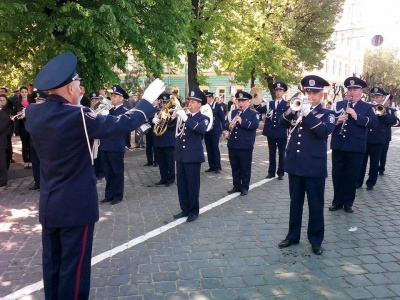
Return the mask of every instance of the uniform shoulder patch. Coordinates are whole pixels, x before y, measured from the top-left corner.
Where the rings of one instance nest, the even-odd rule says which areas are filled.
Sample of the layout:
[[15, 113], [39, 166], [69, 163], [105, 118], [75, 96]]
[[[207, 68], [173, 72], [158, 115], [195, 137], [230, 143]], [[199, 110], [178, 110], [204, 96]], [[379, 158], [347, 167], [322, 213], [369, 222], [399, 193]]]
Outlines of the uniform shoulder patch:
[[333, 124], [335, 123], [335, 115], [333, 114], [329, 114], [329, 122]]
[[220, 107], [222, 112], [224, 111], [222, 104]]
[[94, 119], [98, 116], [97, 115], [96, 113], [91, 111], [92, 112], [88, 112], [84, 113], [87, 114], [85, 115], [92, 119]]
[[204, 120], [206, 126], [208, 126], [209, 122], [209, 120], [207, 119]]

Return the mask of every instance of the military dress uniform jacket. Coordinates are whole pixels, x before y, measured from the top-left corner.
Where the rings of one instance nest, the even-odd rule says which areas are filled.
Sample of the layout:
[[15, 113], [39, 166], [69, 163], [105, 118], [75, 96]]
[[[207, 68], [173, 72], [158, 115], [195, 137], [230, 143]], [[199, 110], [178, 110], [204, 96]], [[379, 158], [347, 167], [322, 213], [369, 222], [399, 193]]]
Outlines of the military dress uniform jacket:
[[378, 120], [382, 120], [384, 124], [385, 130], [385, 143], [389, 143], [391, 141], [392, 131], [392, 126], [396, 125], [398, 120], [396, 114], [396, 109], [390, 107], [386, 107], [386, 115], [382, 116], [383, 117], [378, 117]]
[[[105, 151], [116, 152], [125, 152], [125, 133], [120, 133], [122, 134], [116, 134], [114, 135], [100, 140], [100, 143], [99, 150]], [[116, 116], [118, 116], [124, 114], [128, 111], [128, 109], [122, 105], [117, 108], [113, 108], [109, 110], [109, 115]]]
[[167, 129], [163, 135], [159, 136], [155, 136], [154, 141], [154, 147], [161, 147], [159, 148], [168, 147], [175, 147], [176, 142], [175, 140], [176, 126], [177, 118], [175, 118], [175, 119], [168, 122]]
[[[354, 120], [350, 115], [344, 127], [344, 135], [339, 135], [341, 130], [342, 124], [338, 124], [333, 131], [331, 141], [331, 149], [335, 150], [365, 153], [366, 149], [367, 132], [367, 128], [374, 128], [378, 121], [373, 109], [370, 104], [359, 100], [353, 109], [354, 109], [357, 114], [357, 120]], [[343, 101], [337, 102], [336, 109], [336, 121], [341, 113], [341, 109], [346, 110], [348, 100]]]
[[[176, 138], [175, 150], [174, 155], [175, 161], [184, 163], [191, 162], [204, 162], [205, 160], [204, 152], [202, 143], [203, 137], [205, 133], [210, 120], [208, 117], [199, 112], [194, 115], [191, 118], [189, 114], [187, 121], [180, 125], [184, 128], [182, 134]], [[178, 127], [178, 134], [180, 129]]]
[[[388, 127], [391, 133], [391, 126], [396, 124], [397, 123], [397, 119], [395, 115], [390, 112], [390, 114], [388, 109], [387, 108], [387, 112], [385, 115], [381, 116], [377, 116], [378, 121], [376, 126], [368, 129], [367, 139], [367, 143], [370, 144], [381, 144], [383, 145], [387, 143], [387, 139], [386, 135], [387, 130], [386, 128]], [[375, 105], [371, 104], [370, 104], [372, 108]]]
[[123, 132], [127, 133], [134, 130], [144, 123], [146, 119], [154, 113], [154, 108], [147, 100], [142, 100], [136, 108], [119, 117], [98, 115], [94, 114], [89, 108], [73, 105], [61, 96], [51, 94], [43, 104], [32, 104], [26, 109], [27, 123], [27, 128], [30, 133], [41, 163], [41, 178], [39, 210], [39, 220], [42, 225], [48, 227], [67, 227], [80, 226], [98, 221], [99, 217], [98, 198], [96, 185], [97, 181], [94, 173], [85, 133], [81, 109], [84, 111], [84, 117], [91, 145], [94, 138], [100, 139], [115, 135]]
[[289, 139], [286, 149], [285, 166], [285, 172], [298, 176], [324, 178], [328, 177], [327, 168], [327, 141], [328, 137], [333, 131], [335, 127], [335, 116], [333, 111], [323, 108], [320, 103], [305, 117], [303, 116], [301, 122], [294, 128], [293, 123], [299, 118], [300, 112], [291, 113], [287, 115], [282, 115], [280, 123], [283, 127], [292, 129]]
[[[287, 129], [280, 126], [279, 121], [283, 113], [289, 108], [287, 105], [287, 101], [281, 100], [277, 108], [276, 107], [276, 101], [269, 101], [267, 105], [257, 107], [257, 111], [261, 114], [266, 114], [267, 118], [266, 117], [262, 135], [273, 138], [286, 138], [288, 134]], [[267, 111], [268, 105], [269, 107], [270, 113], [267, 115]]]
[[224, 110], [221, 104], [216, 102], [215, 100], [210, 104], [205, 104], [211, 106], [213, 113], [213, 124], [212, 129], [205, 133], [207, 135], [221, 135], [222, 133], [222, 129], [224, 125], [225, 117]]
[[[259, 126], [259, 122], [258, 113], [253, 110], [248, 108], [241, 113], [240, 116], [242, 120], [241, 124], [237, 123], [235, 127], [233, 127], [230, 134], [230, 138], [227, 144], [228, 148], [235, 149], [254, 149], [254, 146], [256, 134], [256, 130]], [[239, 110], [232, 110], [232, 120], [237, 115]], [[229, 131], [229, 120], [225, 120], [225, 129]]]

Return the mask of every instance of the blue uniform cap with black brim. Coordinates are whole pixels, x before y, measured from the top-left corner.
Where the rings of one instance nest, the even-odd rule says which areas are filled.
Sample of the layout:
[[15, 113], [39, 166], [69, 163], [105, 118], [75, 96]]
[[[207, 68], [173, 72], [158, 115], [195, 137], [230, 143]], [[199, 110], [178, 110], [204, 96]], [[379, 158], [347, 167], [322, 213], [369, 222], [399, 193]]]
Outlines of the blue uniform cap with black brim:
[[324, 79], [318, 76], [314, 75], [307, 75], [309, 76], [305, 76], [301, 81], [301, 84], [306, 92], [318, 92], [323, 90], [325, 86], [329, 86], [331, 84]]
[[59, 88], [66, 85], [75, 80], [82, 80], [76, 72], [77, 58], [74, 54], [70, 52], [66, 52], [59, 55], [55, 57], [46, 64], [40, 71], [36, 77], [34, 81], [34, 86], [39, 90], [45, 91]]
[[204, 105], [207, 103], [207, 100], [205, 95], [198, 87], [190, 89], [189, 94], [189, 99], [191, 100], [195, 100], [201, 102], [203, 106]]

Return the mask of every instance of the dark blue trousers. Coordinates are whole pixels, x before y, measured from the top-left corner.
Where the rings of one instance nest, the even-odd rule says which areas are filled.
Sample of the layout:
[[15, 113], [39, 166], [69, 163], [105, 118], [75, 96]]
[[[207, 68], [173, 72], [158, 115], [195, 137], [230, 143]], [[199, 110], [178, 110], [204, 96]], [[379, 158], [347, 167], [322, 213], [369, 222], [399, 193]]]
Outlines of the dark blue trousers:
[[174, 151], [175, 147], [155, 147], [155, 154], [157, 157], [160, 173], [161, 178], [161, 182], [168, 183], [174, 183], [175, 181], [175, 170]]
[[94, 159], [94, 168], [95, 176], [98, 177], [104, 177], [103, 165], [102, 158], [102, 151], [98, 151], [98, 154], [96, 159]]
[[332, 177], [334, 192], [334, 198], [331, 205], [343, 205], [347, 207], [352, 207], [353, 205], [356, 193], [356, 186], [360, 170], [364, 155], [364, 153], [358, 152], [353, 152], [336, 150], [332, 150]]
[[386, 163], [387, 155], [389, 147], [389, 143], [391, 142], [387, 142], [384, 146], [382, 150], [382, 151], [379, 163], [379, 167], [378, 171], [380, 172], [384, 172], [385, 171], [385, 167]]
[[146, 134], [146, 152], [147, 162], [151, 164], [156, 163], [158, 163], [157, 155], [154, 146], [154, 134], [149, 132], [149, 133]]
[[106, 180], [105, 199], [110, 200], [123, 200], [124, 182], [124, 152], [116, 152], [106, 151], [102, 150], [101, 156], [102, 158], [104, 175]]
[[253, 149], [233, 149], [229, 148], [228, 150], [229, 154], [229, 158], [232, 171], [233, 183], [233, 188], [239, 191], [249, 191], [249, 185], [251, 177], [251, 173], [252, 157]]
[[325, 178], [304, 177], [289, 174], [290, 209], [289, 230], [286, 239], [293, 241], [299, 241], [301, 234], [302, 219], [305, 194], [307, 194], [309, 218], [307, 234], [309, 242], [313, 245], [320, 246], [324, 238], [324, 212], [323, 214], [324, 203]]
[[194, 162], [190, 163], [176, 162], [177, 174], [177, 182], [178, 194], [181, 210], [189, 215], [199, 215], [199, 203], [200, 181], [200, 176], [201, 162]]
[[[284, 161], [285, 149], [287, 141], [287, 138], [277, 138], [267, 137], [268, 142], [269, 154], [269, 162], [268, 175], [275, 176], [275, 172], [278, 176], [284, 176]], [[276, 173], [276, 151], [278, 147], [278, 153], [279, 157], [278, 164], [278, 169]]]
[[361, 185], [363, 184], [367, 167], [368, 159], [370, 160], [370, 166], [368, 176], [369, 174], [366, 184], [368, 187], [372, 187], [376, 184], [377, 180], [379, 167], [379, 163], [384, 146], [383, 144], [367, 144], [367, 149], [364, 155], [363, 160], [358, 179], [358, 184]]
[[207, 155], [209, 166], [210, 169], [215, 170], [221, 170], [221, 157], [219, 147], [219, 142], [221, 134], [210, 135], [206, 134], [204, 136], [204, 140], [206, 147]]
[[40, 186], [40, 161], [37, 155], [37, 153], [35, 147], [31, 146], [30, 149], [30, 157], [32, 165], [33, 177], [35, 182], [37, 186]]
[[89, 299], [91, 266], [91, 259], [93, 238], [94, 224], [90, 224], [82, 226], [61, 228], [42, 227], [42, 233], [43, 255], [43, 275], [45, 300], [82, 300]]

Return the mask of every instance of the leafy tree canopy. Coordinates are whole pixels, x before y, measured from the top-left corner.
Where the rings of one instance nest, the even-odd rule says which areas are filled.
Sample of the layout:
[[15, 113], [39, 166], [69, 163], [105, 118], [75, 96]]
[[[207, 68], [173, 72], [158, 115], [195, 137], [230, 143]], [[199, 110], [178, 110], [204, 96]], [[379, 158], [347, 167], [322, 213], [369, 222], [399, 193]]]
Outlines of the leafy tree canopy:
[[32, 81], [40, 68], [51, 58], [63, 52], [70, 51], [78, 56], [78, 72], [83, 79], [83, 83], [91, 90], [111, 85], [120, 81], [114, 72], [116, 68], [124, 70], [127, 59], [127, 50], [131, 50], [137, 59], [143, 62], [149, 75], [160, 76], [163, 70], [162, 62], [166, 60], [177, 61], [179, 49], [176, 45], [180, 43], [185, 44], [188, 29], [187, 16], [190, 11], [189, 3], [178, 0], [116, 0], [110, 1], [88, 0], [1, 0], [0, 5], [0, 16], [3, 20], [0, 32], [0, 63], [2, 67], [0, 71], [0, 82], [11, 85], [12, 87]]

